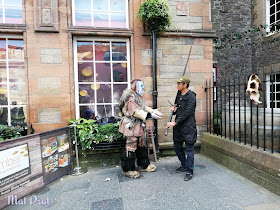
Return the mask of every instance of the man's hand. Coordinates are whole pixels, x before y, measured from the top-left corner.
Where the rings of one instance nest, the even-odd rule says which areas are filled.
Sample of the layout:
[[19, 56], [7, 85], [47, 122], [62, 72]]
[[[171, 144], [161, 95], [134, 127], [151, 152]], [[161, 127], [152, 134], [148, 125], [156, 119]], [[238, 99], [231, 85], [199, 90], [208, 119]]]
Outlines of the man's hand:
[[171, 112], [172, 111], [176, 112], [177, 111], [177, 107], [176, 106], [172, 106], [171, 108]]
[[176, 124], [176, 122], [168, 122], [166, 126], [166, 128], [171, 128], [175, 126]]

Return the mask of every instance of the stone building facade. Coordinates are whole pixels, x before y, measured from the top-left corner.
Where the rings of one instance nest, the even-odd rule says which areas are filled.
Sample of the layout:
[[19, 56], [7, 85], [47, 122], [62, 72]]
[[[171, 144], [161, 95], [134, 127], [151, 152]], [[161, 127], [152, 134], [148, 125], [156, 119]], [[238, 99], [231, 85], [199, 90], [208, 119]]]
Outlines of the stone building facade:
[[[36, 133], [67, 126], [69, 119], [87, 116], [118, 116], [119, 112], [117, 105], [119, 97], [132, 79], [139, 78], [144, 81], [145, 91], [144, 97], [148, 104], [152, 106], [152, 39], [150, 33], [136, 17], [139, 7], [143, 0], [110, 0], [102, 1], [90, 0], [81, 2], [77, 0], [15, 0], [8, 5], [3, 5], [4, 16], [0, 18], [0, 43], [1, 57], [0, 61], [2, 69], [0, 86], [2, 118], [2, 124], [11, 124], [15, 122], [11, 117], [21, 118], [19, 113], [14, 114], [12, 108], [23, 109], [24, 115], [22, 125], [26, 125], [30, 129], [31, 123]], [[197, 93], [197, 107], [196, 114], [198, 127], [205, 125], [205, 94], [204, 89], [205, 79], [212, 77], [212, 39], [214, 35], [210, 19], [209, 0], [189, 0], [173, 1], [169, 0], [172, 16], [172, 26], [165, 31], [157, 34], [157, 68], [158, 104], [165, 116], [159, 122], [159, 141], [170, 141], [172, 136], [164, 137], [165, 125], [169, 117], [170, 109], [167, 100], [174, 101], [177, 89], [175, 79], [181, 76], [187, 59], [190, 47], [193, 46], [186, 74], [192, 80], [190, 88]], [[12, 7], [17, 9], [9, 11]]]

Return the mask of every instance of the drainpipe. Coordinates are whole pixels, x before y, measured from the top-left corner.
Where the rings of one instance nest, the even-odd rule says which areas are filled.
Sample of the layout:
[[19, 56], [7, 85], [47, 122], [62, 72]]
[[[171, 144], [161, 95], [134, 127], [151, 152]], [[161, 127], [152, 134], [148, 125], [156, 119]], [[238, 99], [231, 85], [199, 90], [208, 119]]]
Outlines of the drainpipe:
[[[157, 107], [157, 94], [158, 96], [157, 87], [157, 64], [156, 60], [157, 56], [156, 41], [156, 31], [154, 30], [152, 30], [153, 48], [152, 52], [153, 60], [153, 93], [152, 91], [153, 99], [153, 108], [156, 109]], [[154, 129], [155, 135], [155, 142], [156, 150], [158, 153], [158, 124], [156, 118], [154, 121], [155, 131]]]

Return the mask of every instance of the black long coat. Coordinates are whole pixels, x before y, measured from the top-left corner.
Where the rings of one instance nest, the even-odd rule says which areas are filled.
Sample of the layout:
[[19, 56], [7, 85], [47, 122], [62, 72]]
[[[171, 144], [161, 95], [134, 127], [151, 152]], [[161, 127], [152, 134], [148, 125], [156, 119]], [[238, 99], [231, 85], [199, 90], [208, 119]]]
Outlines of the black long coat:
[[196, 121], [195, 117], [196, 101], [196, 94], [192, 91], [190, 90], [189, 89], [185, 95], [181, 95], [181, 91], [178, 91], [175, 101], [176, 106], [177, 104], [177, 109], [175, 113], [173, 113], [177, 115], [176, 116], [175, 120], [176, 124], [173, 129], [173, 140], [176, 141], [181, 141], [185, 142], [189, 144], [193, 144], [196, 142], [197, 136]]

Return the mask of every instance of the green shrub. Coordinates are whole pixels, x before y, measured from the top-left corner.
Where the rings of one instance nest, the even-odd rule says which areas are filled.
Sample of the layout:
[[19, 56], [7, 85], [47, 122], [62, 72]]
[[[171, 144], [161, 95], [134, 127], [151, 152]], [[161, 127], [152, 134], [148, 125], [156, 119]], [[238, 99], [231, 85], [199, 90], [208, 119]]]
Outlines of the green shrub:
[[171, 25], [171, 16], [169, 6], [166, 0], [148, 0], [144, 2], [143, 2], [140, 7], [137, 16], [143, 23], [147, 24], [148, 27], [153, 30], [165, 30], [165, 28]]
[[[80, 145], [83, 150], [94, 148], [95, 145], [101, 142], [109, 142], [116, 141], [122, 138], [123, 138], [123, 136], [119, 131], [119, 121], [118, 123], [106, 124], [99, 127], [98, 122], [97, 124], [96, 120], [80, 118], [79, 120], [70, 119], [69, 122], [70, 125], [73, 125], [74, 122], [76, 122], [77, 144]], [[71, 131], [71, 138], [74, 145], [75, 143], [75, 138], [74, 129], [72, 126]]]
[[20, 132], [23, 131], [23, 128], [19, 126], [12, 126], [4, 125], [0, 125], [0, 141], [4, 141], [4, 140], [16, 138], [22, 136]]

